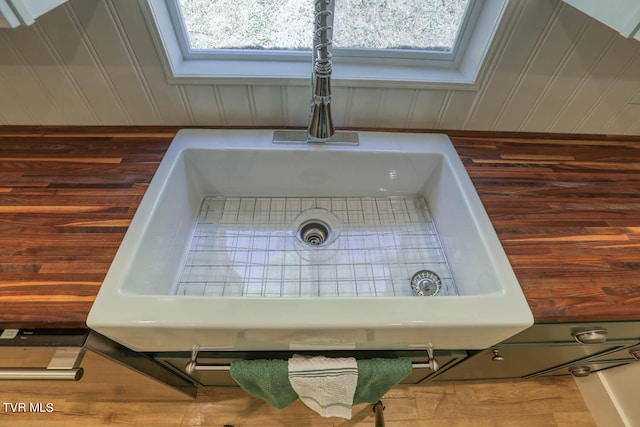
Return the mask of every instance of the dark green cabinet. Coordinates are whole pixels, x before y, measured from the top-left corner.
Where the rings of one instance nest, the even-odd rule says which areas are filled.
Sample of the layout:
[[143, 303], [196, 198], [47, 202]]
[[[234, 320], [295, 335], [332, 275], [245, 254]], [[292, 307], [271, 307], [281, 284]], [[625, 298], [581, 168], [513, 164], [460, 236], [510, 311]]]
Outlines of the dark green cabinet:
[[626, 347], [618, 351], [610, 352], [573, 363], [567, 366], [563, 366], [552, 370], [543, 372], [540, 376], [545, 376], [545, 377], [571, 374], [575, 376], [586, 376], [592, 373], [632, 363], [640, 363], [640, 346], [634, 346], [632, 347]]
[[[577, 368], [582, 368], [579, 373], [587, 373], [635, 362], [633, 350], [640, 340], [640, 322], [608, 322], [603, 324], [561, 324], [535, 325], [531, 328], [492, 348], [478, 352], [470, 353], [469, 357], [454, 367], [433, 377], [433, 381], [456, 381], [479, 380], [517, 379], [546, 376], [567, 375]], [[585, 332], [584, 341], [597, 341], [589, 344], [579, 343], [573, 336]]]
[[[491, 348], [479, 351], [435, 350], [435, 357], [441, 367], [436, 371], [424, 367], [416, 368], [404, 379], [403, 384], [417, 384], [432, 381], [436, 382], [521, 379], [567, 375], [582, 375], [631, 363], [640, 363], [640, 322], [615, 322], [556, 324], [538, 324]], [[150, 355], [157, 361], [175, 373], [199, 386], [236, 386], [227, 369], [212, 371], [197, 371], [189, 375], [185, 368], [192, 358], [189, 352], [166, 352]], [[233, 360], [275, 358], [286, 359], [292, 356], [293, 352], [211, 352], [203, 351], [198, 354], [197, 364], [228, 367]], [[410, 357], [415, 364], [428, 364], [426, 351], [390, 351], [377, 352], [341, 351], [319, 353], [331, 357], [346, 357], [353, 356], [357, 358], [390, 357]]]

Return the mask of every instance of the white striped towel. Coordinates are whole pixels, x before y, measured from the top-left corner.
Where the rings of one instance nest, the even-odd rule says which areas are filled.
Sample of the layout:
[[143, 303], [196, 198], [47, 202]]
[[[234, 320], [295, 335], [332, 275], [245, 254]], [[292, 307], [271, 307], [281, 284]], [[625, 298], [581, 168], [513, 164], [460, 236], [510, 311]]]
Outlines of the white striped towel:
[[358, 376], [357, 361], [353, 358], [330, 358], [322, 356], [310, 357], [295, 355], [288, 360], [288, 376], [292, 387], [302, 401], [313, 410], [324, 417], [338, 417], [350, 419], [351, 415], [354, 394], [356, 389]]

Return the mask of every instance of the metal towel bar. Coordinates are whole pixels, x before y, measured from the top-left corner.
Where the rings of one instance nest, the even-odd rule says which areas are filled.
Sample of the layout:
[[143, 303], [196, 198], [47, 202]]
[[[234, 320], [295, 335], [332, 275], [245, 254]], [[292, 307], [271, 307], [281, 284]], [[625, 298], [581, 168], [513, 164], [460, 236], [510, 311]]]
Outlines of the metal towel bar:
[[[186, 364], [185, 370], [187, 373], [192, 374], [196, 372], [215, 371], [230, 371], [230, 364], [218, 365], [201, 365], [194, 361], [191, 361]], [[413, 369], [432, 369], [431, 364], [429, 363], [413, 363], [412, 365]]]
[[[186, 364], [185, 368], [185, 372], [189, 374], [193, 374], [197, 372], [216, 371], [230, 371], [230, 364], [198, 364], [196, 360], [199, 351], [195, 350], [192, 353], [191, 361]], [[434, 371], [438, 371], [439, 365], [434, 357], [432, 348], [427, 348], [428, 359], [426, 363], [412, 363], [412, 369], [430, 369]]]

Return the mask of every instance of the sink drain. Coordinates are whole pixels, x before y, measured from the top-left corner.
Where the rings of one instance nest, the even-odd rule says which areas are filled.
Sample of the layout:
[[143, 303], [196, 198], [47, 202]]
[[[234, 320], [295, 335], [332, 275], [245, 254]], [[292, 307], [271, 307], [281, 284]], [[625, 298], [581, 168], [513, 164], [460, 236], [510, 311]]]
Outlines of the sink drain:
[[335, 242], [339, 234], [340, 227], [338, 218], [328, 210], [319, 208], [314, 208], [302, 211], [295, 220], [293, 224], [293, 234], [301, 250], [302, 249], [313, 250], [328, 246]]
[[441, 281], [438, 275], [432, 271], [428, 270], [421, 270], [415, 273], [411, 279], [411, 285], [414, 295], [423, 296], [434, 296], [439, 293], [441, 286]]
[[328, 225], [321, 221], [311, 220], [310, 221], [303, 223], [300, 227], [297, 234], [298, 239], [303, 243], [310, 246], [321, 246], [330, 240], [331, 232]]

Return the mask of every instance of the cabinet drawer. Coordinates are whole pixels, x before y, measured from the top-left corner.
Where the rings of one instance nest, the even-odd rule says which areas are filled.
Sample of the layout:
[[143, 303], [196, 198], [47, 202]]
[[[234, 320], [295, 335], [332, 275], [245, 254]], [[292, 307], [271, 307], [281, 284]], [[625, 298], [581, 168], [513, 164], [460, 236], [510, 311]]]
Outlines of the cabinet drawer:
[[[453, 381], [499, 379], [513, 379], [522, 378], [563, 365], [601, 354], [612, 352], [628, 346], [627, 342], [620, 343], [610, 343], [584, 346], [574, 343], [552, 343], [538, 346], [530, 345], [502, 345], [498, 347], [480, 352], [455, 366], [455, 368], [441, 373], [434, 377], [434, 381]], [[494, 350], [498, 352], [496, 357]]]
[[[613, 352], [609, 352], [601, 356], [598, 356], [590, 359], [590, 361], [598, 362], [613, 361], [623, 360], [632, 362], [640, 360], [640, 346], [634, 344], [633, 346], [618, 350]], [[637, 354], [637, 359], [633, 354]]]
[[592, 373], [625, 365], [630, 362], [623, 360], [618, 360], [616, 361], [602, 361], [598, 362], [594, 361], [586, 361], [559, 368], [549, 371], [541, 373], [535, 376], [536, 378], [568, 375], [572, 375], [572, 370], [577, 368], [582, 370], [587, 369], [589, 373], [585, 373], [586, 376]]
[[574, 323], [550, 324], [536, 324], [524, 331], [510, 338], [503, 343], [508, 344], [524, 344], [558, 342], [574, 342], [572, 335], [575, 331], [594, 328], [595, 329], [601, 328], [606, 330], [607, 341], [640, 339], [640, 322], [624, 322], [596, 322]]

